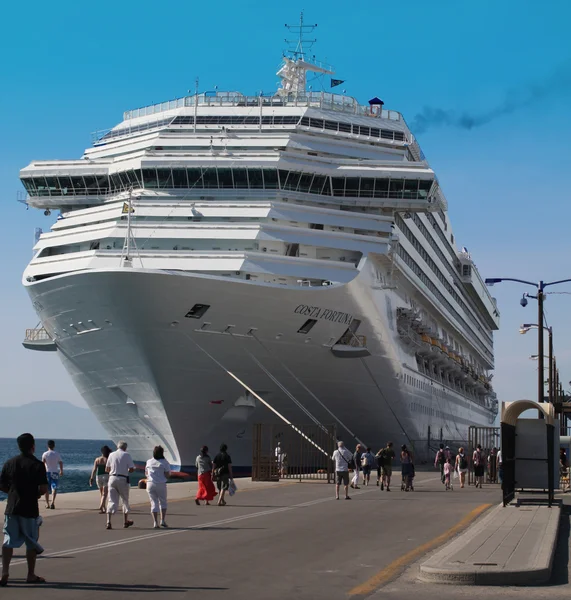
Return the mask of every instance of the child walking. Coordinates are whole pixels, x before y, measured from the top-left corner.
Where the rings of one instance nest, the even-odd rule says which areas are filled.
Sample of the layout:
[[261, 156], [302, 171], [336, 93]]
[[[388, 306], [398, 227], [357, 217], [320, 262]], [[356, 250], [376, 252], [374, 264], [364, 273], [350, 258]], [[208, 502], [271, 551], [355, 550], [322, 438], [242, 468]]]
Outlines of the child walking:
[[443, 468], [445, 483], [445, 488], [446, 490], [450, 490], [452, 489], [451, 478], [452, 467], [451, 463], [450, 458], [447, 458]]

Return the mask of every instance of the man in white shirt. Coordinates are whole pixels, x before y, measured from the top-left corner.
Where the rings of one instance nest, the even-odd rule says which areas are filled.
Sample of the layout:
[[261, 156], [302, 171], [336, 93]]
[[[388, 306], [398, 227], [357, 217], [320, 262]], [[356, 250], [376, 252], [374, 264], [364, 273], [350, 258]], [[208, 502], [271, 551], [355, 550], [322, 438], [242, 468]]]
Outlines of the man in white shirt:
[[[55, 443], [52, 439], [47, 442], [48, 449], [42, 456], [42, 461], [45, 465], [48, 482], [48, 490], [45, 495], [46, 508], [50, 509], [55, 509], [55, 501], [57, 494], [57, 489], [60, 477], [63, 476], [63, 463], [62, 458], [59, 452], [55, 451]], [[52, 499], [50, 504], [50, 489], [52, 494]]]
[[349, 477], [349, 464], [353, 457], [352, 453], [344, 446], [344, 442], [340, 441], [337, 442], [338, 448], [333, 454], [332, 458], [335, 462], [336, 478], [336, 499], [339, 500], [339, 493], [341, 484], [343, 484], [345, 492], [345, 499], [348, 500], [352, 499], [348, 496]]
[[500, 448], [497, 453], [496, 459], [498, 479], [499, 483], [502, 484], [503, 482], [503, 461], [501, 448]]
[[129, 503], [129, 474], [133, 472], [135, 468], [132, 458], [127, 452], [127, 442], [120, 441], [117, 445], [118, 449], [110, 454], [107, 460], [106, 470], [109, 474], [109, 499], [107, 509], [107, 529], [112, 529], [111, 520], [111, 515], [115, 513], [119, 505], [119, 498], [122, 502], [124, 515], [124, 528], [128, 528], [135, 523], [129, 519], [130, 506]]
[[284, 455], [283, 450], [281, 446], [281, 442], [278, 442], [276, 447], [275, 450], [275, 459], [278, 467], [278, 471], [281, 477], [282, 470], [283, 456]]

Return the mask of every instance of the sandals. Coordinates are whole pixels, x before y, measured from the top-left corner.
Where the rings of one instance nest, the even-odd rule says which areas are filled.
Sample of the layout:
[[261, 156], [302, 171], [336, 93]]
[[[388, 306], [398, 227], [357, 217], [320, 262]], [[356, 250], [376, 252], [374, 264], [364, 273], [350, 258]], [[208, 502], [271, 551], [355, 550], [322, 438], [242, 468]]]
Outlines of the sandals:
[[8, 575], [4, 576], [2, 576], [2, 578], [0, 580], [0, 587], [6, 587], [8, 584]]
[[124, 528], [128, 528], [134, 525], [134, 522], [131, 520], [127, 520], [129, 521], [125, 521], [124, 526]]
[[107, 523], [106, 525], [106, 529], [109, 530], [113, 529], [112, 528], [111, 523]]
[[195, 499], [195, 502], [197, 506], [200, 506], [200, 501], [197, 499]]
[[31, 584], [41, 584], [46, 583], [46, 580], [42, 577], [38, 576], [34, 576], [34, 578], [32, 579], [27, 578], [26, 581], [26, 583]]

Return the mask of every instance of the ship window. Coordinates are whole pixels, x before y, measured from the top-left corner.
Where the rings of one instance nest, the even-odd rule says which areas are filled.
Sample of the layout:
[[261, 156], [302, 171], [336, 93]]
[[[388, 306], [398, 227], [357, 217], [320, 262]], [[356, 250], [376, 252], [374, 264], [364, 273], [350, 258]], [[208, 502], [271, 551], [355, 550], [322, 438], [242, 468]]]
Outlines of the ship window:
[[207, 311], [210, 307], [210, 305], [202, 304], [195, 304], [185, 315], [186, 318], [191, 318], [200, 319]]
[[125, 189], [130, 189], [131, 185], [130, 179], [128, 177], [126, 173], [127, 172], [122, 172], [118, 173], [122, 186]]
[[305, 127], [309, 127], [310, 125], [310, 119], [307, 117], [303, 117], [301, 120], [300, 125]]
[[313, 128], [323, 129], [324, 127], [324, 120], [322, 119], [311, 118], [310, 121], [310, 126]]
[[216, 169], [214, 166], [209, 168], [205, 168], [202, 170], [203, 182], [203, 188], [218, 188], [218, 182]]
[[302, 173], [299, 182], [299, 191], [302, 192], [309, 192], [310, 190], [313, 177], [313, 174], [306, 173]]
[[392, 140], [394, 139], [393, 132], [394, 131], [388, 130], [381, 130], [381, 138], [384, 139], [388, 139]]
[[314, 326], [317, 322], [317, 320], [313, 319], [308, 319], [297, 332], [298, 333], [305, 334], [309, 333]]
[[421, 180], [419, 183], [419, 194], [421, 198], [426, 198], [430, 189], [432, 185], [432, 181], [430, 180]]
[[347, 177], [345, 187], [345, 196], [352, 197], [357, 197], [359, 190], [359, 177]]
[[380, 130], [377, 128], [371, 128], [371, 136], [374, 137], [380, 137]]
[[192, 188], [196, 186], [199, 187], [202, 185], [201, 181], [202, 173], [200, 168], [191, 168], [187, 170], [187, 174], [189, 183], [189, 187]]
[[345, 178], [341, 177], [333, 177], [332, 179], [333, 191], [333, 195], [336, 196], [342, 196], [344, 195], [345, 183]]
[[[220, 188], [233, 188], [234, 184], [232, 174], [232, 169], [228, 168], [218, 168], [218, 180]], [[234, 181], [237, 179], [238, 169], [234, 170]]]
[[59, 182], [59, 187], [60, 185], [62, 195], [67, 195], [65, 194], [73, 193], [73, 186], [72, 181], [70, 177], [59, 176], [58, 178]]
[[404, 180], [398, 179], [390, 179], [390, 197], [398, 198], [402, 198], [403, 186]]
[[301, 174], [302, 173], [290, 171], [284, 184], [282, 183], [283, 189], [287, 189], [291, 190], [296, 191], [298, 187]]
[[186, 169], [177, 168], [172, 170], [173, 182], [173, 188], [185, 188], [189, 187], [188, 184], [187, 173]]
[[404, 141], [404, 133], [402, 132], [395, 131], [394, 134], [394, 139], [400, 141]]
[[351, 124], [347, 123], [339, 123], [339, 131], [348, 132], [346, 133], [351, 133]]
[[112, 190], [114, 191], [118, 191], [123, 189], [122, 183], [118, 173], [116, 173], [110, 175], [111, 185]]
[[310, 190], [311, 193], [321, 194], [327, 178], [324, 176], [315, 174], [317, 175], [314, 175]]
[[265, 189], [276, 189], [279, 187], [278, 182], [278, 174], [276, 169], [264, 169], [263, 172], [264, 181], [264, 185]]
[[249, 180], [250, 188], [255, 189], [263, 189], [264, 185], [262, 174], [262, 170], [259, 168], [248, 168], [248, 176]]
[[159, 188], [173, 188], [172, 172], [170, 168], [157, 168], [157, 175], [159, 184]]
[[360, 197], [373, 197], [375, 184], [375, 179], [371, 178], [361, 178], [360, 189]]
[[404, 197], [407, 199], [416, 199], [418, 194], [418, 187], [419, 181], [417, 180], [409, 179], [405, 180], [404, 191]]
[[142, 170], [143, 174], [144, 186], [145, 188], [156, 189], [158, 188], [158, 184], [157, 180], [156, 169], [152, 168], [146, 168]]
[[328, 130], [337, 131], [338, 129], [338, 123], [333, 121], [325, 120], [325, 129]]
[[126, 172], [126, 175], [129, 181], [131, 186], [136, 187], [141, 187], [141, 180], [142, 182], [140, 170], [136, 169], [138, 170], [131, 170]]
[[368, 127], [361, 126], [360, 129], [360, 134], [369, 137], [370, 135], [370, 128]]
[[[247, 169], [242, 168], [240, 169], [234, 169], [233, 173], [234, 175], [234, 187], [240, 189], [248, 189], [248, 184]], [[219, 179], [220, 177], [220, 169], [219, 171]]]

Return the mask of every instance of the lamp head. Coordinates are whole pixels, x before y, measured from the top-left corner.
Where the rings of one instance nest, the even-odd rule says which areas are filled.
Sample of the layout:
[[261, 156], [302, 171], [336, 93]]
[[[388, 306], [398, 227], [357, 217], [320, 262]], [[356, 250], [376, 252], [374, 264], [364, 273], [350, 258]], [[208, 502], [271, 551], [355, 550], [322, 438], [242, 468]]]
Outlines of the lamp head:
[[490, 287], [497, 283], [501, 282], [503, 280], [500, 278], [486, 278], [485, 280], [485, 284]]
[[528, 305], [528, 301], [526, 297], [526, 294], [524, 294], [520, 300], [520, 304], [522, 307], [526, 307]]

